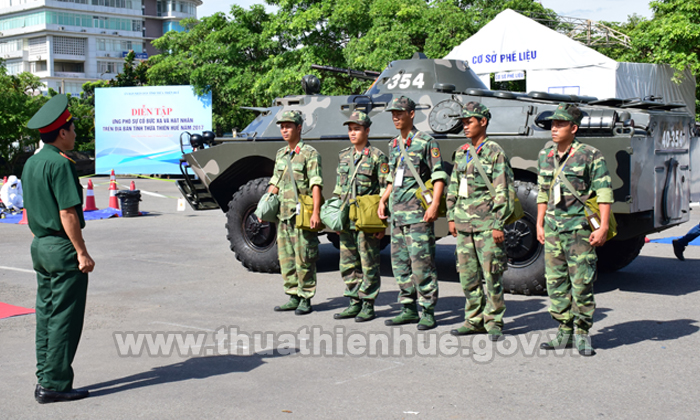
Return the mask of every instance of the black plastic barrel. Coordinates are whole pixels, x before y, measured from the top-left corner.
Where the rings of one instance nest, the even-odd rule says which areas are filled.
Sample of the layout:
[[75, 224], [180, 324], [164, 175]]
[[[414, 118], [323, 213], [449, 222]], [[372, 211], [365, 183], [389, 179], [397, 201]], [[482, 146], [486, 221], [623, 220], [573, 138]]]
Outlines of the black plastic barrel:
[[115, 195], [119, 198], [122, 211], [122, 217], [135, 217], [140, 215], [139, 208], [139, 203], [141, 200], [141, 195], [139, 190], [119, 190]]

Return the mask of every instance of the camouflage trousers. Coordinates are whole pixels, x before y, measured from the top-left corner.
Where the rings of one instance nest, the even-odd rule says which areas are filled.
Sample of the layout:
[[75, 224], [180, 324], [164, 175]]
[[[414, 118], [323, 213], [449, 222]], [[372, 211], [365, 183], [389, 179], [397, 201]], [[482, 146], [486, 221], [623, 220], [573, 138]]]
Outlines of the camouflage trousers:
[[[477, 327], [484, 327], [488, 330], [495, 328], [503, 329], [503, 316], [506, 308], [503, 294], [502, 277], [507, 265], [507, 257], [503, 243], [497, 245], [493, 238], [492, 229], [487, 231], [470, 233], [458, 232], [456, 250], [457, 268], [462, 288], [466, 297], [465, 310], [465, 324]], [[485, 294], [482, 279], [486, 289]]]
[[372, 302], [376, 299], [381, 285], [380, 268], [380, 240], [372, 233], [354, 231], [340, 232], [340, 272], [346, 287], [344, 295], [354, 301], [367, 300]]
[[294, 218], [287, 221], [280, 221], [277, 225], [277, 244], [281, 272], [284, 282], [285, 293], [289, 295], [296, 295], [302, 298], [309, 299], [315, 295], [316, 285], [316, 262], [319, 257], [318, 248], [319, 244], [318, 233], [296, 228]]
[[418, 302], [424, 309], [433, 310], [438, 298], [438, 288], [437, 271], [435, 263], [435, 236], [433, 223], [417, 223], [403, 226], [392, 226], [391, 241], [392, 269], [400, 290], [398, 300], [402, 304], [406, 305]]
[[593, 292], [593, 283], [596, 277], [597, 254], [589, 242], [590, 231], [586, 229], [577, 230], [572, 232], [559, 232], [545, 223], [545, 270], [547, 290], [551, 302], [549, 311], [553, 318], [563, 325], [572, 327], [574, 323], [577, 329], [585, 332], [589, 331], [593, 323], [593, 316], [595, 308], [595, 302]]

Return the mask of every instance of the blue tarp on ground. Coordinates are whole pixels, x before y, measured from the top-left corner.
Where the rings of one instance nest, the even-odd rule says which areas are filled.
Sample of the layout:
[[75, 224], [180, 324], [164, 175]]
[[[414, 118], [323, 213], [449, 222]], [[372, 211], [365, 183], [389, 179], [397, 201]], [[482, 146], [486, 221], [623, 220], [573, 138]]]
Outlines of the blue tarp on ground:
[[[118, 216], [116, 217], [121, 217], [121, 211], [116, 209], [110, 208], [86, 212], [84, 214], [85, 221], [94, 220], [106, 219], [108, 218]], [[14, 215], [6, 215], [5, 219], [0, 219], [0, 223], [18, 224], [22, 218], [22, 212]]]
[[[655, 243], [671, 244], [674, 239], [680, 239], [680, 235], [679, 237], [671, 237], [655, 239], [650, 240], [650, 242]], [[689, 245], [700, 246], [700, 237], [699, 237], [689, 243]]]

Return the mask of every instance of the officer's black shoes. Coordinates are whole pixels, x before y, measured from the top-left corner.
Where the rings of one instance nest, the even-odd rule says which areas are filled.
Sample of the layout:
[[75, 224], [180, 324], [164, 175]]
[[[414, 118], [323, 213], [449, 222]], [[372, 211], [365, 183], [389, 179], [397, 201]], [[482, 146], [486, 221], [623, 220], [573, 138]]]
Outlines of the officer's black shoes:
[[546, 350], [552, 350], [565, 348], [569, 348], [573, 347], [573, 330], [560, 328], [557, 333], [556, 337], [552, 340], [548, 342], [541, 343], [540, 348]]
[[416, 305], [404, 305], [404, 306], [401, 312], [398, 316], [391, 319], [385, 321], [385, 325], [390, 326], [407, 324], [412, 323], [416, 323], [420, 320], [418, 313]]
[[429, 330], [435, 328], [437, 324], [434, 317], [434, 311], [432, 310], [424, 309], [417, 327], [418, 330]]
[[89, 396], [88, 390], [74, 389], [63, 392], [54, 391], [43, 388], [41, 385], [37, 384], [36, 386], [34, 395], [37, 402], [41, 404], [77, 400], [85, 398]]
[[499, 341], [503, 338], [503, 334], [501, 329], [499, 328], [493, 328], [487, 332], [489, 340], [493, 342]]
[[486, 329], [480, 326], [467, 325], [463, 325], [457, 329], [452, 329], [450, 332], [451, 335], [456, 336], [461, 336], [479, 334], [486, 333]]
[[672, 240], [673, 249], [674, 253], [678, 260], [683, 261], [685, 260], [683, 253], [684, 253], [685, 247], [678, 242], [678, 240]]
[[296, 316], [297, 315], [303, 315], [308, 314], [312, 312], [312, 307], [310, 301], [310, 299], [306, 299], [302, 298], [298, 306], [295, 311]]
[[355, 322], [366, 322], [375, 319], [376, 317], [374, 309], [374, 303], [371, 301], [364, 301], [361, 312], [355, 317]]
[[595, 355], [596, 353], [591, 344], [590, 336], [586, 333], [581, 332], [577, 331], [579, 333], [575, 335], [575, 341], [576, 347], [578, 351], [581, 356], [589, 357]]
[[361, 312], [362, 308], [362, 303], [359, 301], [355, 301], [353, 300], [348, 308], [339, 313], [333, 314], [333, 318], [337, 320], [342, 319], [354, 318]]
[[289, 301], [286, 303], [280, 306], [276, 306], [273, 311], [288, 311], [295, 310], [299, 306], [300, 302], [301, 299], [297, 296], [295, 295], [291, 295]]

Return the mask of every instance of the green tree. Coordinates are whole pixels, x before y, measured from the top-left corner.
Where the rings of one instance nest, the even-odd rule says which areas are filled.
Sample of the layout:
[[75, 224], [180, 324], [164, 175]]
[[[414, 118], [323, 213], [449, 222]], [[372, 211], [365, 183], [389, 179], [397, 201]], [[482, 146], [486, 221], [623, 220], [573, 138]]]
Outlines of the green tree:
[[[679, 81], [685, 68], [689, 68], [696, 77], [696, 83], [700, 74], [700, 2], [683, 0], [657, 0], [650, 3], [654, 16], [649, 20], [640, 20], [629, 33], [632, 47], [619, 57], [624, 61], [668, 64], [676, 70], [675, 79]], [[700, 84], [696, 89], [696, 119], [700, 119]]]
[[41, 83], [38, 77], [26, 72], [18, 75], [8, 75], [5, 66], [4, 61], [0, 58], [0, 92], [4, 92], [0, 104], [0, 165], [0, 173], [11, 174], [19, 170], [20, 159], [25, 155], [24, 150], [28, 147], [35, 146], [39, 140], [38, 131], [26, 129], [26, 125], [29, 120], [48, 99], [40, 94]]

